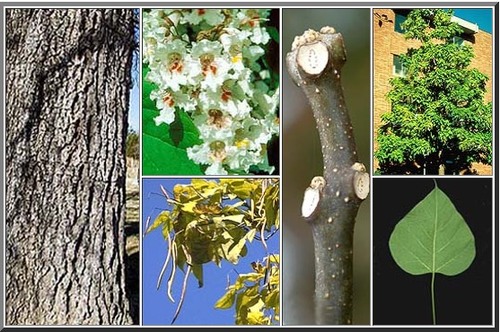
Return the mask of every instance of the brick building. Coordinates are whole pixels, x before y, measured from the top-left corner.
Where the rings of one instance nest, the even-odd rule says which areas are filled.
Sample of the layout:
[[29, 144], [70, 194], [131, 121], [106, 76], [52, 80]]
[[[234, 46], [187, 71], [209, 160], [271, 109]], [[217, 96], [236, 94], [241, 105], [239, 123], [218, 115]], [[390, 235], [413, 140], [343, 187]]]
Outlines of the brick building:
[[[373, 120], [374, 124], [374, 152], [377, 148], [376, 132], [381, 123], [381, 114], [391, 111], [391, 106], [386, 96], [391, 89], [389, 79], [395, 76], [404, 74], [404, 69], [398, 59], [398, 55], [406, 52], [408, 48], [418, 47], [420, 43], [415, 40], [406, 40], [400, 27], [409, 11], [404, 9], [373, 9], [373, 64], [374, 74], [373, 78], [374, 110]], [[492, 102], [492, 87], [493, 81], [492, 62], [493, 58], [492, 35], [479, 29], [475, 23], [466, 21], [457, 17], [451, 18], [463, 28], [464, 33], [456, 38], [456, 43], [465, 43], [473, 46], [475, 56], [470, 65], [489, 77], [486, 87], [485, 102]], [[492, 167], [481, 164], [473, 164], [472, 166], [480, 175], [492, 175]], [[374, 159], [374, 170], [378, 169], [378, 161]]]

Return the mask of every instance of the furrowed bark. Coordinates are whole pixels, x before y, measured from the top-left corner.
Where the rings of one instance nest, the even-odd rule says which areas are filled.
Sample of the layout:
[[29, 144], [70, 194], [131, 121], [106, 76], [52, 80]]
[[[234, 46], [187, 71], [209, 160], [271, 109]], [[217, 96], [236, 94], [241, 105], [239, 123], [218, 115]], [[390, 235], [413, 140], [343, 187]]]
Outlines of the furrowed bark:
[[134, 28], [134, 9], [48, 9], [6, 9], [6, 16], [6, 318], [8, 325], [104, 325], [132, 323], [125, 285], [125, 146], [132, 60]]
[[315, 211], [309, 216], [304, 216], [312, 228], [315, 251], [315, 269], [316, 275], [315, 304], [316, 324], [323, 325], [352, 324], [352, 312], [353, 279], [352, 270], [353, 236], [355, 220], [360, 203], [367, 197], [369, 188], [369, 179], [363, 165], [358, 162], [353, 130], [344, 98], [340, 75], [342, 67], [346, 60], [346, 54], [342, 36], [330, 27], [324, 27], [318, 32], [309, 29], [302, 36], [296, 37], [286, 61], [289, 73], [296, 84], [301, 87], [311, 105], [321, 141], [324, 166], [324, 186], [321, 191], [321, 198]]

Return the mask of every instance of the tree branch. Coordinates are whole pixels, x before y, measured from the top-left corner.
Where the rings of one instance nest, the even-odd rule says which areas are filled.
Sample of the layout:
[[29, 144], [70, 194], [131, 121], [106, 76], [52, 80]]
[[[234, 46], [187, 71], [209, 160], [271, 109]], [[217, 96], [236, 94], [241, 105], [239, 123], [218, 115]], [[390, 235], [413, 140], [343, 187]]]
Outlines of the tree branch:
[[[313, 178], [311, 185], [306, 191], [303, 204], [303, 215], [312, 228], [315, 252], [316, 285], [315, 294], [316, 324], [323, 325], [352, 324], [352, 286], [353, 282], [352, 269], [353, 235], [355, 219], [361, 201], [367, 197], [369, 190], [369, 177], [363, 165], [358, 162], [353, 130], [344, 98], [340, 77], [341, 69], [346, 60], [346, 54], [342, 36], [330, 27], [323, 27], [320, 32], [308, 30], [301, 36], [296, 37], [292, 45], [292, 51], [288, 53], [286, 61], [289, 73], [294, 81], [304, 92], [312, 108], [321, 142], [324, 166], [324, 176]], [[315, 203], [314, 197], [310, 202], [311, 190], [318, 192], [319, 200]], [[304, 209], [304, 204], [313, 206]]]

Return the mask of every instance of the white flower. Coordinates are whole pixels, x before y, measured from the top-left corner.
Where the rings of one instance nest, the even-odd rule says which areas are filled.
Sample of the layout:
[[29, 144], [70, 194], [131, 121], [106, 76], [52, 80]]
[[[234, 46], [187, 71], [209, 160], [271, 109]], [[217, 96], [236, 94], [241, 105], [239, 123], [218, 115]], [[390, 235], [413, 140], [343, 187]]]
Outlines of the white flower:
[[254, 90], [253, 101], [257, 104], [264, 114], [270, 114], [274, 117], [279, 104], [279, 88], [273, 92], [273, 95], [269, 95], [265, 92], [261, 90]]
[[168, 28], [165, 24], [165, 20], [161, 16], [159, 11], [152, 11], [149, 15], [144, 15], [143, 22], [143, 54], [144, 62], [148, 63], [153, 60], [156, 48], [158, 42], [162, 42], [167, 39], [169, 33]]
[[253, 32], [252, 36], [250, 38], [251, 41], [256, 44], [264, 44], [264, 45], [268, 43], [270, 39], [270, 37], [265, 28], [257, 27], [255, 27], [252, 32]]
[[209, 159], [209, 155], [210, 151], [209, 144], [205, 142], [205, 143], [188, 148], [187, 149], [187, 153], [188, 157], [196, 163], [199, 164], [208, 164], [210, 160]]
[[[210, 105], [210, 108], [214, 108], [219, 109], [230, 115], [234, 118], [240, 120], [248, 116], [252, 109], [246, 99], [238, 100], [235, 96], [237, 91], [235, 91], [237, 87], [232, 81], [226, 81], [214, 91], [210, 90], [206, 90], [200, 93], [199, 98], [201, 105]], [[243, 94], [240, 90], [239, 95]], [[230, 83], [234, 84], [230, 87]]]
[[245, 27], [250, 28], [257, 27], [255, 26], [260, 26], [261, 22], [267, 21], [266, 17], [267, 18], [271, 12], [266, 9], [243, 9], [238, 12], [235, 16], [234, 20], [237, 25], [243, 28]]
[[213, 141], [217, 140], [224, 141], [229, 141], [234, 135], [234, 131], [241, 126], [240, 122], [234, 121], [231, 116], [218, 109], [213, 108], [208, 110], [208, 112], [202, 112], [199, 114], [193, 116], [193, 121], [198, 128], [200, 133], [200, 138], [206, 141]]
[[184, 14], [183, 18], [180, 23], [184, 23], [192, 25], [198, 25], [204, 20], [208, 25], [214, 26], [220, 24], [224, 21], [224, 16], [219, 9], [193, 9], [188, 12]]
[[221, 162], [215, 162], [206, 169], [205, 172], [206, 175], [227, 175], [228, 173], [223, 167]]
[[279, 120], [276, 114], [279, 103], [279, 94], [268, 86], [271, 75], [261, 60], [270, 37], [265, 27], [270, 11], [257, 9], [164, 9], [145, 11], [143, 25], [143, 61], [151, 69], [144, 79], [155, 84], [157, 88], [151, 92], [150, 98], [155, 102], [158, 113], [154, 120], [157, 125], [164, 123], [171, 124], [175, 119], [175, 112], [187, 112], [198, 130], [202, 143], [187, 149], [188, 157], [194, 162], [205, 167], [205, 173], [211, 175], [222, 175], [248, 172], [252, 166], [271, 173], [274, 169], [268, 165], [266, 146], [270, 139], [279, 132]]
[[179, 39], [176, 39], [165, 44], [158, 44], [155, 53], [155, 60], [149, 63], [150, 71], [146, 77], [147, 80], [158, 85], [160, 89], [170, 89], [177, 92], [181, 86], [190, 85], [195, 83], [194, 77], [198, 76], [197, 67], [195, 64], [193, 67], [193, 61], [190, 55], [186, 53], [186, 43]]
[[247, 96], [252, 99], [254, 92], [253, 88], [249, 79], [249, 77], [245, 78], [238, 81], [238, 85], [245, 94]]
[[231, 68], [231, 64], [227, 55], [225, 56], [222, 55], [223, 47], [221, 43], [214, 41], [203, 40], [193, 44], [191, 53], [193, 58], [198, 60], [201, 67], [201, 72], [202, 76], [201, 81], [201, 89], [210, 89], [214, 92], [228, 77], [228, 72]]
[[255, 145], [251, 146], [248, 139], [243, 140], [238, 142], [233, 148], [233, 152], [227, 159], [228, 166], [232, 169], [244, 172], [249, 172], [250, 167], [259, 163], [262, 162], [262, 150], [260, 145]]
[[226, 29], [226, 33], [225, 33], [220, 36], [220, 40], [224, 48], [224, 52], [229, 55], [232, 69], [238, 73], [246, 69], [245, 68], [243, 61], [244, 56], [242, 51], [249, 45], [249, 41], [248, 37], [252, 34], [247, 31], [241, 31], [235, 28]]
[[212, 165], [208, 167], [205, 173], [213, 175], [219, 174], [220, 175], [226, 175], [227, 171], [222, 168], [223, 163], [227, 156], [226, 145], [223, 141], [213, 141], [211, 142], [204, 142], [203, 144], [192, 147], [187, 149], [188, 157], [199, 164]]
[[263, 48], [257, 45], [253, 45], [248, 47], [243, 50], [243, 56], [251, 62], [255, 62], [256, 61], [265, 54], [265, 52]]
[[250, 106], [246, 100], [238, 100], [236, 101], [230, 100], [225, 104], [225, 108], [229, 114], [235, 118], [239, 119], [243, 119], [247, 117], [251, 111], [252, 110]]
[[165, 23], [170, 25], [170, 27], [173, 27], [178, 25], [181, 18], [181, 14], [179, 10], [177, 9], [155, 9], [157, 10], [152, 10], [150, 11], [151, 13], [156, 12], [160, 12], [159, 16], [162, 17], [165, 22]]
[[220, 37], [220, 41], [224, 47], [224, 51], [228, 53], [233, 53], [235, 46], [241, 53], [241, 49], [245, 46], [249, 45], [249, 38], [252, 34], [251, 32], [244, 30], [240, 30], [236, 28], [228, 28], [224, 30], [224, 33]]
[[154, 119], [156, 126], [158, 126], [163, 123], [169, 124], [175, 121], [175, 109], [171, 108], [163, 108], [165, 109], [160, 109], [160, 115], [154, 118]]
[[176, 107], [185, 111], [193, 111], [196, 107], [196, 103], [189, 95], [184, 93], [180, 91], [175, 92], [170, 90], [153, 90], [150, 97], [152, 101], [156, 101], [156, 106], [160, 111], [160, 115], [154, 119], [157, 126], [162, 123], [170, 124], [174, 121], [174, 117], [175, 107]]

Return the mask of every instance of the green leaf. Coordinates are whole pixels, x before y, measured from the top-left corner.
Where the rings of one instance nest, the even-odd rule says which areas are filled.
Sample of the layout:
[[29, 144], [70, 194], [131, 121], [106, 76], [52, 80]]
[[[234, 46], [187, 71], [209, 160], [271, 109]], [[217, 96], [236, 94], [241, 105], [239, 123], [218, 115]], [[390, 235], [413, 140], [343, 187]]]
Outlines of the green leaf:
[[442, 9], [415, 9], [409, 12], [404, 23], [405, 37], [418, 40], [418, 47], [412, 47], [398, 57], [404, 77], [394, 77], [385, 81], [391, 85], [391, 89], [386, 95], [391, 110], [381, 116], [381, 124], [377, 131], [377, 149], [375, 153], [382, 174], [441, 174], [454, 174], [477, 171], [488, 174], [489, 170], [480, 170], [472, 163], [482, 163], [491, 165], [492, 128], [489, 124], [493, 118], [492, 111], [487, 102], [492, 97], [485, 95], [488, 77], [471, 68], [471, 63], [474, 58], [473, 49], [466, 45], [455, 45], [452, 38], [461, 35], [461, 27], [451, 20], [453, 13]]
[[201, 138], [200, 140], [198, 130], [187, 113], [177, 110], [176, 113], [174, 122], [169, 125], [162, 123], [157, 126], [154, 120], [159, 114], [159, 111], [154, 108], [153, 109], [147, 108], [143, 108], [142, 119], [143, 117], [143, 133], [158, 138], [167, 143], [174, 146], [185, 149], [202, 143]]
[[143, 133], [143, 175], [201, 175], [203, 174], [199, 166], [189, 159], [185, 150], [180, 149], [168, 144], [157, 138]]
[[[157, 88], [154, 84], [148, 82], [145, 78], [149, 70], [147, 67], [143, 69], [142, 113], [143, 151], [143, 175], [198, 175], [203, 174], [199, 165], [197, 165], [187, 157], [186, 149], [195, 145], [201, 144], [198, 130], [187, 113], [181, 110], [176, 110], [175, 121], [169, 125], [163, 123], [157, 126], [154, 120], [159, 114], [154, 101], [150, 99], [151, 91]], [[166, 160], [170, 161], [168, 163], [164, 162]]]
[[199, 288], [203, 287], [204, 282], [203, 279], [203, 265], [201, 264], [193, 264], [192, 269], [192, 271], [194, 275], [198, 281], [198, 286]]
[[392, 256], [398, 265], [406, 272], [415, 275], [430, 273], [439, 273], [449, 276], [457, 275], [469, 267], [475, 256], [475, 243], [473, 234], [465, 221], [447, 195], [439, 189], [436, 182], [434, 189], [407, 214], [396, 226], [390, 237], [389, 245]]
[[153, 100], [151, 100], [150, 96], [151, 92], [157, 88], [155, 84], [151, 83], [145, 79], [147, 74], [149, 71], [149, 67], [145, 65], [144, 67], [143, 65], [142, 76], [143, 80], [142, 89], [142, 107], [145, 108], [153, 109], [155, 108], [155, 104]]
[[279, 32], [276, 27], [268, 26], [270, 27], [266, 27], [266, 29], [272, 39], [277, 43], [279, 43]]

